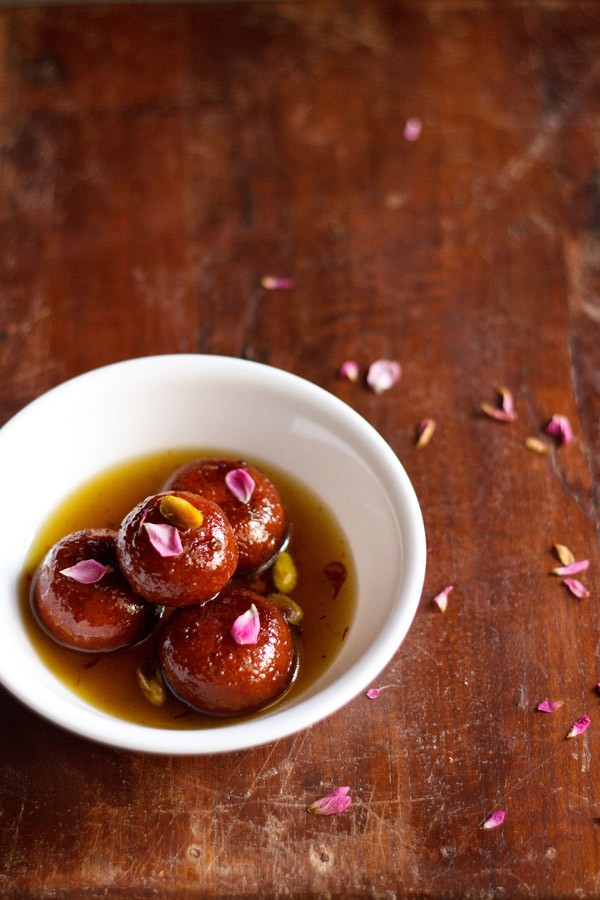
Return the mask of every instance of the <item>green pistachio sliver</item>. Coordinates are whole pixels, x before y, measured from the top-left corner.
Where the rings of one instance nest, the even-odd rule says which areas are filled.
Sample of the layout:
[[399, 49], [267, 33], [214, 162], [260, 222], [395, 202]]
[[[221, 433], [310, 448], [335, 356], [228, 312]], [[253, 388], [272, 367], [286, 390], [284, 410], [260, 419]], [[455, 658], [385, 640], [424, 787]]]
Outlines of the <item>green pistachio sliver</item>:
[[291, 556], [287, 551], [283, 551], [278, 557], [274, 564], [272, 576], [274, 585], [277, 591], [284, 594], [290, 594], [296, 587], [298, 576], [294, 562]]
[[172, 495], [168, 495], [162, 498], [159, 508], [161, 515], [173, 526], [187, 530], [199, 528], [203, 521], [203, 515], [195, 506], [184, 498]]
[[279, 593], [271, 593], [267, 595], [267, 600], [280, 609], [289, 624], [296, 625], [302, 620], [304, 615], [303, 610], [292, 598], [285, 594]]
[[136, 671], [137, 682], [143, 695], [148, 702], [157, 707], [163, 706], [166, 701], [166, 687], [160, 668], [146, 661], [141, 664]]

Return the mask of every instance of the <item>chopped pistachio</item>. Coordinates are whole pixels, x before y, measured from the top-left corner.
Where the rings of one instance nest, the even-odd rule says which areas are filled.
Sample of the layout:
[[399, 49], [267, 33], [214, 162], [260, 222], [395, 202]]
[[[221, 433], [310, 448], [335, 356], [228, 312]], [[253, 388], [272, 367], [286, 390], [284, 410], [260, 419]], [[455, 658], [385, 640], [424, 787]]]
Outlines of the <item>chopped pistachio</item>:
[[271, 593], [267, 595], [267, 599], [281, 610], [288, 623], [293, 625], [297, 624], [302, 620], [304, 615], [303, 610], [292, 598], [282, 593]]
[[203, 515], [194, 505], [184, 498], [172, 495], [167, 495], [161, 499], [159, 510], [161, 514], [170, 524], [183, 529], [195, 529], [201, 526], [203, 519]]
[[298, 577], [296, 568], [293, 560], [291, 556], [287, 551], [282, 551], [276, 560], [273, 569], [273, 582], [277, 591], [284, 594], [290, 594], [296, 587]]
[[166, 701], [166, 687], [162, 673], [157, 664], [146, 661], [140, 664], [136, 671], [136, 675], [139, 686], [145, 698], [153, 705], [159, 707], [164, 705]]

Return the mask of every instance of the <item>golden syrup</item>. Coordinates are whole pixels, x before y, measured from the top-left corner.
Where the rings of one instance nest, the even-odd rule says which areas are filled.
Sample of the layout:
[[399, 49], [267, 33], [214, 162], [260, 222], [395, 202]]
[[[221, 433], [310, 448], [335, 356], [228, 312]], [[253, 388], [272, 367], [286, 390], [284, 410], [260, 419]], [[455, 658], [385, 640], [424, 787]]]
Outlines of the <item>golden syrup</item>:
[[[196, 449], [161, 452], [128, 461], [101, 473], [77, 489], [62, 502], [39, 531], [30, 549], [22, 581], [22, 608], [31, 640], [43, 661], [67, 686], [93, 706], [119, 718], [152, 727], [189, 729], [225, 726], [235, 720], [212, 717], [196, 713], [169, 693], [165, 706], [156, 707], [149, 703], [138, 686], [136, 671], [141, 664], [155, 656], [156, 634], [134, 647], [103, 654], [85, 653], [64, 648], [53, 641], [39, 628], [31, 612], [29, 600], [30, 587], [34, 572], [48, 550], [60, 539], [71, 532], [88, 528], [118, 528], [122, 519], [140, 500], [159, 491], [172, 472], [181, 465], [198, 457], [243, 458], [238, 453]], [[291, 475], [255, 460], [247, 459], [271, 478], [280, 491], [290, 524], [290, 540], [287, 548], [292, 556], [299, 575], [293, 598], [304, 610], [304, 619], [294, 630], [299, 650], [298, 674], [290, 689], [278, 703], [283, 703], [305, 690], [324, 672], [339, 651], [352, 621], [356, 599], [356, 580], [350, 551], [339, 523], [314, 493]], [[273, 590], [268, 571], [242, 582], [261, 593]], [[346, 574], [342, 584], [336, 583], [336, 573]]]

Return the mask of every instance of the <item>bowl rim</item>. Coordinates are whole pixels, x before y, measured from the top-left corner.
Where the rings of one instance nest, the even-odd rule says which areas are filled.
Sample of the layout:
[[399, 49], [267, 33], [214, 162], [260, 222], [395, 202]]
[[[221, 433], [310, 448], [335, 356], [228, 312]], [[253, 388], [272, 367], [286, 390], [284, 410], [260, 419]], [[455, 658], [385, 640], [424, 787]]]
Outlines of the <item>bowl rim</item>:
[[[375, 427], [346, 402], [324, 388], [293, 373], [266, 363], [215, 354], [171, 354], [167, 353], [127, 359], [94, 368], [66, 380], [37, 397], [12, 416], [0, 429], [0, 446], [45, 404], [52, 403], [56, 396], [126, 370], [133, 372], [163, 367], [173, 378], [178, 368], [189, 376], [218, 376], [218, 370], [241, 374], [252, 372], [269, 379], [273, 388], [300, 390], [314, 402], [342, 417], [366, 440], [375, 462], [396, 490], [391, 504], [402, 513], [402, 536], [405, 547], [402, 580], [387, 627], [369, 647], [368, 651], [330, 684], [307, 698], [248, 720], [207, 729], [174, 730], [142, 725], [122, 720], [90, 705], [73, 704], [47, 689], [33, 698], [0, 662], [0, 683], [23, 704], [54, 724], [80, 736], [105, 745], [136, 752], [165, 755], [202, 755], [245, 750], [290, 736], [319, 722], [338, 711], [364, 690], [382, 671], [400, 647], [411, 625], [419, 605], [425, 576], [426, 542], [424, 523], [416, 492], [399, 458]], [[51, 694], [54, 702], [51, 713], [45, 706], [45, 693]], [[107, 720], [111, 723], [109, 735], [106, 729]]]

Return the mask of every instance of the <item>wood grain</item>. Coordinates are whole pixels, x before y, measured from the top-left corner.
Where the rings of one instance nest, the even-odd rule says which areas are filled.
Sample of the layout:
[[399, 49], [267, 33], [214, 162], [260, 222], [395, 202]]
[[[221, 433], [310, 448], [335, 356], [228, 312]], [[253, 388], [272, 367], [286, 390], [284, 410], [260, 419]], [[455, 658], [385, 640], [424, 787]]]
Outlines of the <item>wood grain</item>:
[[[153, 758], [88, 744], [52, 727], [0, 690], [0, 890], [5, 897], [412, 897], [596, 897], [600, 890], [598, 753], [600, 462], [600, 8], [591, 0], [489, 0], [300, 0], [293, 2], [167, 6], [32, 7], [0, 10], [0, 416], [2, 422], [48, 388], [77, 373], [127, 357], [168, 352], [219, 353], [260, 360], [306, 377], [350, 403], [380, 431], [401, 458], [420, 497], [429, 539], [428, 571], [421, 606], [407, 639], [379, 680], [387, 689], [373, 702], [362, 695], [322, 724], [266, 747], [209, 758]], [[354, 357], [363, 370], [376, 357], [397, 358], [404, 368], [401, 383], [381, 396], [336, 377], [340, 362]], [[549, 573], [557, 540], [589, 560], [589, 600], [576, 601]], [[539, 457], [523, 446], [557, 412], [570, 416], [576, 440]], [[350, 785], [354, 805], [340, 817], [316, 818], [305, 813], [309, 803], [340, 783]], [[519, 418], [511, 425], [493, 422], [479, 411], [502, 383], [513, 391]], [[415, 448], [415, 428], [424, 416], [434, 416], [439, 426], [427, 448]], [[293, 291], [264, 291], [259, 280], [266, 274], [293, 276]], [[587, 734], [566, 743], [569, 724], [585, 712], [593, 719]], [[482, 831], [482, 819], [499, 806], [508, 812], [502, 829]], [[413, 115], [423, 120], [420, 140], [405, 141], [403, 123]], [[444, 616], [430, 601], [447, 583], [455, 586]], [[566, 701], [553, 716], [534, 712], [546, 696]]]

